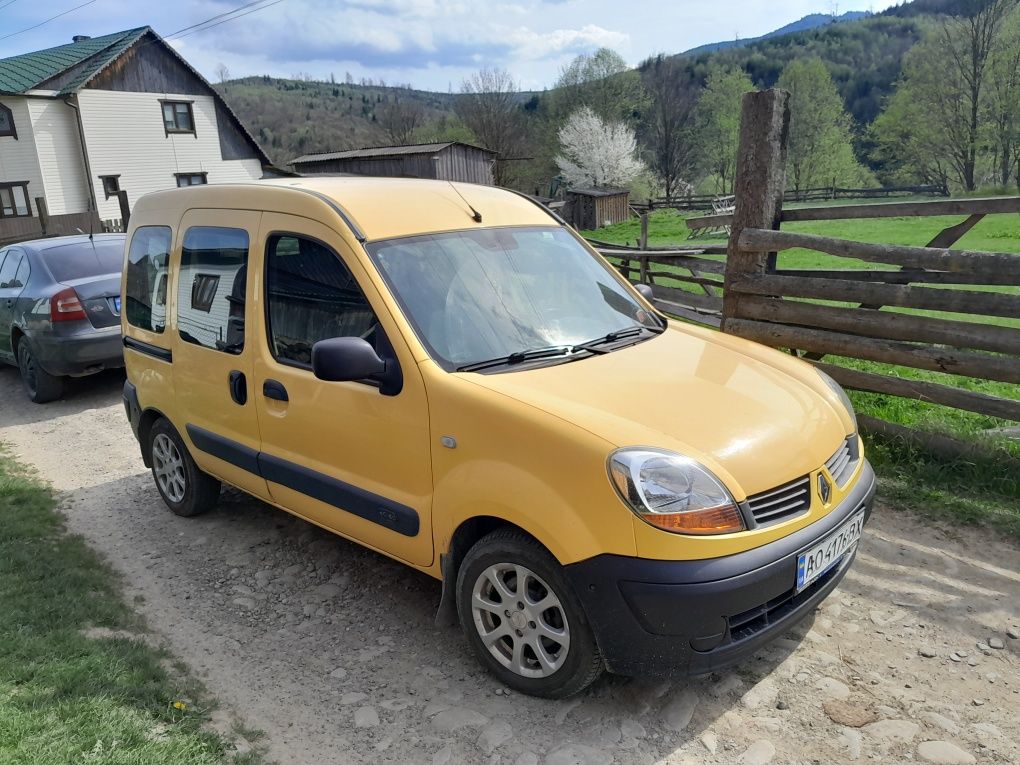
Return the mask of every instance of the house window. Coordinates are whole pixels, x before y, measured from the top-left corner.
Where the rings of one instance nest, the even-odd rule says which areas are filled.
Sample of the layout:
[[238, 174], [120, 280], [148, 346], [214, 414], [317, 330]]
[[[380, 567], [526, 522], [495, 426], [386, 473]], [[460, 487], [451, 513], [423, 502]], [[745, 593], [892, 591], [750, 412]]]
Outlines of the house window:
[[17, 139], [17, 134], [14, 122], [12, 110], [6, 106], [0, 103], [0, 137], [8, 136]]
[[195, 133], [192, 103], [184, 101], [162, 101], [162, 107], [163, 117], [166, 133]]
[[178, 187], [184, 187], [198, 185], [203, 185], [207, 184], [207, 173], [203, 172], [201, 173], [176, 173], [175, 176]]
[[0, 218], [21, 217], [31, 217], [32, 214], [27, 191], [27, 182], [20, 182], [16, 183], [0, 183]]
[[119, 175], [105, 175], [103, 176], [99, 176], [102, 182], [103, 189], [106, 199], [117, 195], [121, 189], [120, 188]]

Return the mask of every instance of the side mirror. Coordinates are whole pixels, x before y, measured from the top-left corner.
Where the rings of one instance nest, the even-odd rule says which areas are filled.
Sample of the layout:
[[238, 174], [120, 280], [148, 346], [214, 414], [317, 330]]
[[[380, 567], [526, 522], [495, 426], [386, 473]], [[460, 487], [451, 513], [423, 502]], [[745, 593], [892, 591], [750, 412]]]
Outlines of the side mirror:
[[388, 361], [381, 358], [370, 343], [359, 337], [337, 337], [316, 342], [313, 346], [311, 356], [313, 373], [318, 379], [330, 382], [341, 382], [371, 380], [380, 383], [380, 392], [386, 395], [397, 395], [402, 387], [402, 376], [396, 359]]
[[637, 292], [648, 301], [652, 301], [654, 298], [653, 288], [649, 284], [640, 283], [634, 285]]

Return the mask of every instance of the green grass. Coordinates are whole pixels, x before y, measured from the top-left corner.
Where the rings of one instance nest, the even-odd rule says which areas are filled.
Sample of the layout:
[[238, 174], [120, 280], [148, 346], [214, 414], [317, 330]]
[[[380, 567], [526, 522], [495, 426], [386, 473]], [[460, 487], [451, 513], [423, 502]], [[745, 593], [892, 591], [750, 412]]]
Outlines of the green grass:
[[[850, 395], [860, 413], [921, 430], [936, 432], [983, 446], [985, 454], [949, 463], [899, 439], [869, 438], [870, 456], [880, 475], [884, 496], [903, 506], [915, 508], [939, 517], [986, 525], [1020, 538], [1020, 442], [995, 435], [995, 430], [1018, 424], [933, 404], [890, 396], [850, 391]], [[959, 216], [928, 218], [901, 218], [785, 224], [783, 229], [865, 242], [924, 245], [945, 228], [963, 220]], [[829, 357], [825, 360], [861, 370], [941, 383], [1006, 398], [1020, 399], [1020, 386], [852, 359]], [[953, 247], [959, 249], [1020, 253], [1020, 215], [993, 215], [985, 218]], [[649, 228], [649, 246], [661, 247], [684, 244], [724, 244], [724, 236], [689, 240], [685, 217], [669, 209], [652, 213]], [[780, 254], [779, 268], [886, 268], [857, 260], [838, 258], [808, 250], [792, 250]], [[640, 224], [635, 220], [584, 234], [614, 244], [636, 243]], [[1001, 317], [979, 317], [895, 308], [910, 313], [1020, 327], [1020, 320]], [[677, 282], [671, 285], [701, 294], [701, 287]], [[1018, 288], [983, 288], [1018, 293]], [[672, 270], [664, 266], [654, 266], [654, 270]]]
[[[0, 450], [0, 761], [6, 765], [60, 765], [82, 763], [146, 765], [251, 762], [258, 757], [233, 758], [232, 746], [206, 728], [208, 705], [195, 681], [167, 674], [168, 655], [131, 636], [145, 631], [138, 617], [121, 600], [114, 573], [81, 539], [66, 532], [51, 491]], [[93, 627], [122, 631], [123, 637], [90, 639], [84, 632]]]

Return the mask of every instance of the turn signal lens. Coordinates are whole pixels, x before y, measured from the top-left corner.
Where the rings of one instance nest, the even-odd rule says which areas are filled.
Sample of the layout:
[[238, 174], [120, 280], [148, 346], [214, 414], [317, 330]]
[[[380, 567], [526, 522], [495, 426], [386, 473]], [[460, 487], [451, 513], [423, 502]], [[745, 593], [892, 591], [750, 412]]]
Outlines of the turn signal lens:
[[678, 454], [647, 448], [621, 449], [610, 456], [608, 468], [613, 485], [626, 504], [643, 520], [653, 526], [673, 533], [699, 535], [723, 534], [741, 531], [745, 528], [743, 517], [729, 492], [715, 476], [698, 462]]
[[743, 518], [736, 506], [730, 505], [725, 507], [671, 514], [642, 514], [642, 519], [654, 526], [674, 533], [704, 535], [731, 533], [744, 530]]

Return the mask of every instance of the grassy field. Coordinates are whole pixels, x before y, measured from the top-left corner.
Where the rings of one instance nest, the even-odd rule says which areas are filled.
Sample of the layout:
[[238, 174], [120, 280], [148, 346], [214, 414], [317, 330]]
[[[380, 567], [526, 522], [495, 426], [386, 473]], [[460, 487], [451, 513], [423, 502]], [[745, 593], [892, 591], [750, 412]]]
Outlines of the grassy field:
[[51, 491], [20, 468], [8, 455], [0, 451], [0, 761], [6, 765], [62, 765], [69, 762], [138, 765], [238, 763], [257, 761], [254, 754], [238, 756], [232, 746], [206, 729], [207, 705], [197, 684], [165, 668], [169, 657], [139, 638], [144, 626], [120, 598], [114, 574], [82, 540], [65, 532]]
[[[894, 397], [850, 391], [859, 412], [900, 424], [952, 436], [986, 446], [987, 455], [949, 464], [904, 442], [870, 438], [870, 455], [882, 477], [885, 496], [941, 517], [986, 524], [1020, 537], [1020, 441], [1003, 437], [999, 430], [1017, 424], [941, 406]], [[960, 222], [961, 217], [940, 217], [811, 222], [785, 225], [783, 229], [867, 242], [924, 245], [945, 228]], [[1007, 398], [1020, 399], [1020, 386], [857, 360], [830, 357], [825, 360], [858, 369], [942, 383]], [[953, 247], [972, 250], [1020, 253], [1020, 215], [996, 215], [987, 217]], [[725, 237], [688, 239], [689, 232], [684, 217], [669, 209], [652, 213], [649, 228], [649, 246], [662, 247], [683, 244], [725, 243]], [[807, 250], [793, 250], [780, 254], [778, 265], [782, 268], [884, 268], [861, 261], [838, 258]], [[640, 224], [634, 219], [616, 226], [583, 233], [596, 239], [616, 244], [636, 243]], [[1020, 327], [1020, 319], [975, 317], [902, 309], [906, 312], [988, 322]], [[696, 286], [675, 284], [686, 289], [699, 290]], [[1016, 288], [995, 288], [1016, 293]]]

